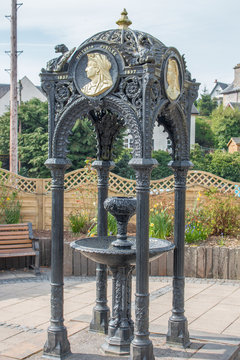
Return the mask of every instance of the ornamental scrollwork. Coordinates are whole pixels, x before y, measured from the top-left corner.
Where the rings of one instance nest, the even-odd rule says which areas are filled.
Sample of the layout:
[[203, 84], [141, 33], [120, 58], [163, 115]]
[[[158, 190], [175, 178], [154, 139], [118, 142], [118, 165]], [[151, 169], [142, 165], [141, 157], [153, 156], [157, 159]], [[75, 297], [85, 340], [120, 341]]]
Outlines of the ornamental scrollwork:
[[136, 303], [135, 318], [136, 316], [135, 323], [136, 333], [139, 335], [147, 335], [148, 333], [148, 321], [149, 315], [148, 311], [149, 305], [149, 297], [146, 293], [146, 295], [142, 295], [136, 294]]
[[115, 95], [117, 95], [125, 101], [131, 104], [135, 110], [137, 114], [139, 119], [141, 119], [142, 113], [142, 81], [141, 77], [140, 77], [132, 75], [122, 79], [119, 85], [119, 92]]

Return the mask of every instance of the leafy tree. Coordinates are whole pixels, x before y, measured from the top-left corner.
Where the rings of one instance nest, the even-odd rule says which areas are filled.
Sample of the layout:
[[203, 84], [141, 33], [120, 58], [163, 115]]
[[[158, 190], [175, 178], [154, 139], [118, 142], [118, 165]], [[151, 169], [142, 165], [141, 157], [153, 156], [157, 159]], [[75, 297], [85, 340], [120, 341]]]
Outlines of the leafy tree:
[[33, 133], [36, 129], [41, 128], [45, 133], [48, 132], [48, 104], [47, 102], [43, 102], [36, 98], [34, 98], [22, 104], [21, 105], [18, 109], [18, 120], [21, 125], [21, 133], [25, 134], [26, 133]]
[[48, 133], [46, 133], [42, 127], [37, 127], [33, 133], [27, 133], [19, 135], [19, 157], [21, 160], [21, 165], [20, 172], [23, 176], [37, 178], [41, 177], [45, 178], [50, 176], [50, 172], [44, 164], [47, 158], [48, 154]]
[[210, 95], [207, 93], [207, 89], [205, 87], [202, 94], [201, 93], [201, 97], [198, 101], [197, 99], [197, 107], [199, 111], [201, 116], [207, 116], [211, 115], [212, 111], [217, 107], [217, 102], [216, 100], [212, 100]]
[[164, 178], [173, 174], [172, 170], [168, 165], [168, 163], [172, 160], [171, 156], [168, 152], [161, 150], [155, 150], [157, 151], [153, 151], [152, 156], [154, 158], [158, 161], [159, 165], [155, 168], [153, 170], [151, 175], [151, 179], [154, 180]]
[[224, 151], [218, 150], [211, 154], [209, 154], [209, 161], [207, 169], [207, 171], [226, 179], [230, 180], [234, 182], [239, 182], [240, 176], [240, 153], [236, 152], [232, 154]]
[[0, 134], [1, 132], [0, 141], [0, 154], [3, 155], [7, 155], [9, 152], [9, 140], [10, 122], [10, 114], [11, 113], [7, 112], [0, 116]]
[[[21, 164], [20, 174], [33, 177], [41, 177], [50, 176], [49, 170], [45, 167], [44, 163], [47, 158], [48, 140], [48, 107], [47, 102], [42, 102], [38, 99], [35, 98], [25, 103], [22, 103], [18, 110], [18, 120], [21, 128], [21, 132], [19, 135], [19, 143], [18, 145], [19, 157]], [[10, 112], [7, 112], [0, 117], [0, 130], [2, 135], [0, 139], [0, 154], [9, 154], [9, 143], [10, 121]]]
[[207, 148], [213, 148], [214, 146], [214, 136], [213, 132], [209, 123], [205, 118], [197, 117], [196, 120], [196, 127], [195, 138], [195, 142], [201, 146]]
[[68, 149], [69, 151], [68, 158], [71, 160], [72, 164], [68, 171], [77, 170], [75, 169], [81, 168], [85, 166], [85, 161], [88, 157], [92, 158], [96, 158], [96, 139], [93, 127], [91, 123], [88, 119], [78, 119], [72, 129], [72, 134], [69, 138], [69, 145]]
[[234, 182], [239, 182], [240, 176], [240, 153], [236, 152], [232, 154], [221, 150], [217, 150], [211, 153], [207, 153], [202, 150], [197, 143], [191, 151], [191, 160], [194, 165], [194, 170], [200, 170], [209, 172]]
[[198, 170], [207, 171], [208, 163], [208, 157], [205, 151], [202, 149], [201, 148], [199, 144], [195, 144], [195, 146], [191, 149], [190, 154], [190, 159], [192, 162], [194, 166], [194, 170]]
[[234, 110], [229, 107], [224, 109], [223, 106], [221, 106], [212, 112], [212, 129], [214, 133], [216, 141], [216, 146], [221, 149], [227, 149], [227, 145], [230, 139], [235, 136], [238, 137], [240, 134], [240, 113], [239, 109], [234, 109]]
[[120, 154], [116, 159], [115, 162], [115, 166], [112, 172], [120, 176], [130, 179], [135, 179], [135, 173], [134, 169], [130, 166], [128, 164], [132, 157], [131, 150], [132, 149], [128, 149], [124, 148]]

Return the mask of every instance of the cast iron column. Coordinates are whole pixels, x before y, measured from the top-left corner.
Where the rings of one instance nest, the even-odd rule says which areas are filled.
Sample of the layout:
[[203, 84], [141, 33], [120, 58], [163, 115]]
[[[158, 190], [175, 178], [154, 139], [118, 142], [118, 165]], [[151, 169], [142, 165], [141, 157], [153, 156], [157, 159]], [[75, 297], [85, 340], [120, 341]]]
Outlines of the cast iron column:
[[175, 241], [173, 272], [173, 303], [172, 314], [169, 320], [168, 324], [167, 343], [181, 344], [184, 347], [188, 347], [190, 343], [189, 339], [188, 324], [186, 317], [184, 315], [184, 289], [185, 285], [184, 270], [184, 256], [185, 224], [185, 215], [186, 181], [187, 173], [189, 168], [192, 164], [188, 161], [175, 161], [168, 164], [173, 168], [175, 181], [175, 209], [174, 232], [174, 243]]
[[137, 199], [136, 222], [137, 227], [136, 230], [136, 283], [135, 306], [135, 323], [134, 338], [131, 344], [131, 348], [130, 359], [135, 360], [154, 360], [152, 341], [149, 338], [149, 201], [150, 179], [151, 170], [155, 163], [154, 159], [132, 159], [130, 162], [131, 166], [136, 170], [136, 185]]
[[[107, 305], [107, 266], [102, 264], [97, 264], [96, 269], [96, 305], [93, 310], [93, 318], [90, 324], [90, 331], [108, 334], [108, 326], [110, 311]], [[103, 161], [97, 160], [92, 164], [93, 168], [97, 169], [98, 175], [98, 223], [97, 228], [98, 236], [107, 236], [108, 225], [107, 220], [107, 212], [104, 207], [103, 203], [108, 196], [108, 185], [109, 171], [114, 167], [114, 163], [110, 161]]]
[[52, 358], [63, 359], [66, 355], [70, 354], [70, 345], [67, 336], [67, 330], [63, 323], [64, 322], [63, 315], [63, 251], [64, 245], [63, 241], [64, 217], [64, 173], [70, 164], [68, 160], [55, 158], [57, 159], [48, 159], [44, 164], [51, 170], [52, 178], [52, 238], [51, 261], [51, 314], [50, 325], [48, 329], [48, 337], [43, 350], [43, 357]]

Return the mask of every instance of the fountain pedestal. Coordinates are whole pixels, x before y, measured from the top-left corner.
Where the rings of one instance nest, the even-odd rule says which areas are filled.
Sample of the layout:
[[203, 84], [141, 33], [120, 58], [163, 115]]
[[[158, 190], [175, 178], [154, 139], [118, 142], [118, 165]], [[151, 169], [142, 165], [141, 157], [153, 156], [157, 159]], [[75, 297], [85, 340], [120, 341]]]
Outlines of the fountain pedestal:
[[[125, 355], [130, 354], [130, 344], [133, 338], [134, 326], [131, 316], [131, 304], [132, 274], [136, 261], [136, 238], [127, 236], [127, 224], [130, 218], [136, 212], [136, 198], [129, 198], [116, 197], [106, 199], [104, 203], [104, 208], [116, 217], [118, 232], [117, 236], [104, 236], [81, 239], [73, 242], [70, 246], [82, 252], [82, 254], [98, 263], [107, 265], [112, 273], [112, 313], [108, 328], [108, 335], [102, 348], [106, 354]], [[149, 258], [152, 260], [160, 256], [163, 252], [171, 250], [175, 247], [173, 244], [166, 240], [150, 238], [149, 245]]]

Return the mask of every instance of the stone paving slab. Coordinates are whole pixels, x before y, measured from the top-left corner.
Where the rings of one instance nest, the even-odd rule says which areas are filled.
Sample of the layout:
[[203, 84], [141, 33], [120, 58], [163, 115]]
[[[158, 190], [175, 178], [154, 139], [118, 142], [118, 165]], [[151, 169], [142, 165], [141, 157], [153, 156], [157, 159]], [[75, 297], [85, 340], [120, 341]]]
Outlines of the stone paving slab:
[[[186, 349], [174, 346], [167, 345], [165, 341], [165, 336], [156, 336], [150, 336], [153, 343], [155, 359], [158, 360], [192, 359], [205, 360], [237, 360], [238, 346], [214, 343], [207, 343], [203, 341], [196, 340], [192, 340], [190, 347]], [[105, 336], [100, 334], [91, 333], [85, 330], [84, 330], [68, 338], [70, 341], [72, 354], [67, 357], [67, 360], [95, 360], [99, 359], [112, 360], [116, 359], [125, 360], [129, 358], [128, 356], [117, 356], [105, 355], [101, 349], [101, 345], [105, 342]], [[28, 360], [40, 360], [42, 356], [42, 352], [38, 353], [26, 358]]]
[[[170, 359], [229, 360], [235, 360], [240, 342], [239, 334], [240, 322], [240, 299], [238, 303], [240, 291], [240, 281], [231, 281], [207, 279], [186, 279], [186, 287], [185, 296], [186, 311], [192, 343], [191, 347], [187, 349], [173, 347], [165, 344], [165, 335], [167, 331], [168, 322], [172, 305], [172, 279], [168, 277], [150, 277], [150, 328], [156, 359]], [[0, 360], [36, 360], [41, 358], [41, 351], [47, 336], [46, 330], [49, 325], [50, 311], [50, 293], [49, 274], [46, 269], [42, 277], [36, 277], [33, 273], [29, 273], [24, 278], [24, 273], [15, 272], [8, 277], [6, 272], [0, 274]], [[64, 317], [73, 354], [71, 360], [117, 359], [112, 356], [105, 356], [100, 350], [101, 345], [104, 341], [104, 336], [87, 332], [92, 313], [93, 305], [95, 301], [95, 278], [70, 277], [65, 279], [64, 293], [65, 300]], [[108, 283], [108, 302], [111, 307], [111, 279]], [[133, 279], [133, 300], [134, 296], [135, 279]], [[134, 302], [132, 303], [132, 312], [134, 318]], [[126, 357], [116, 357], [120, 359], [126, 359]]]

